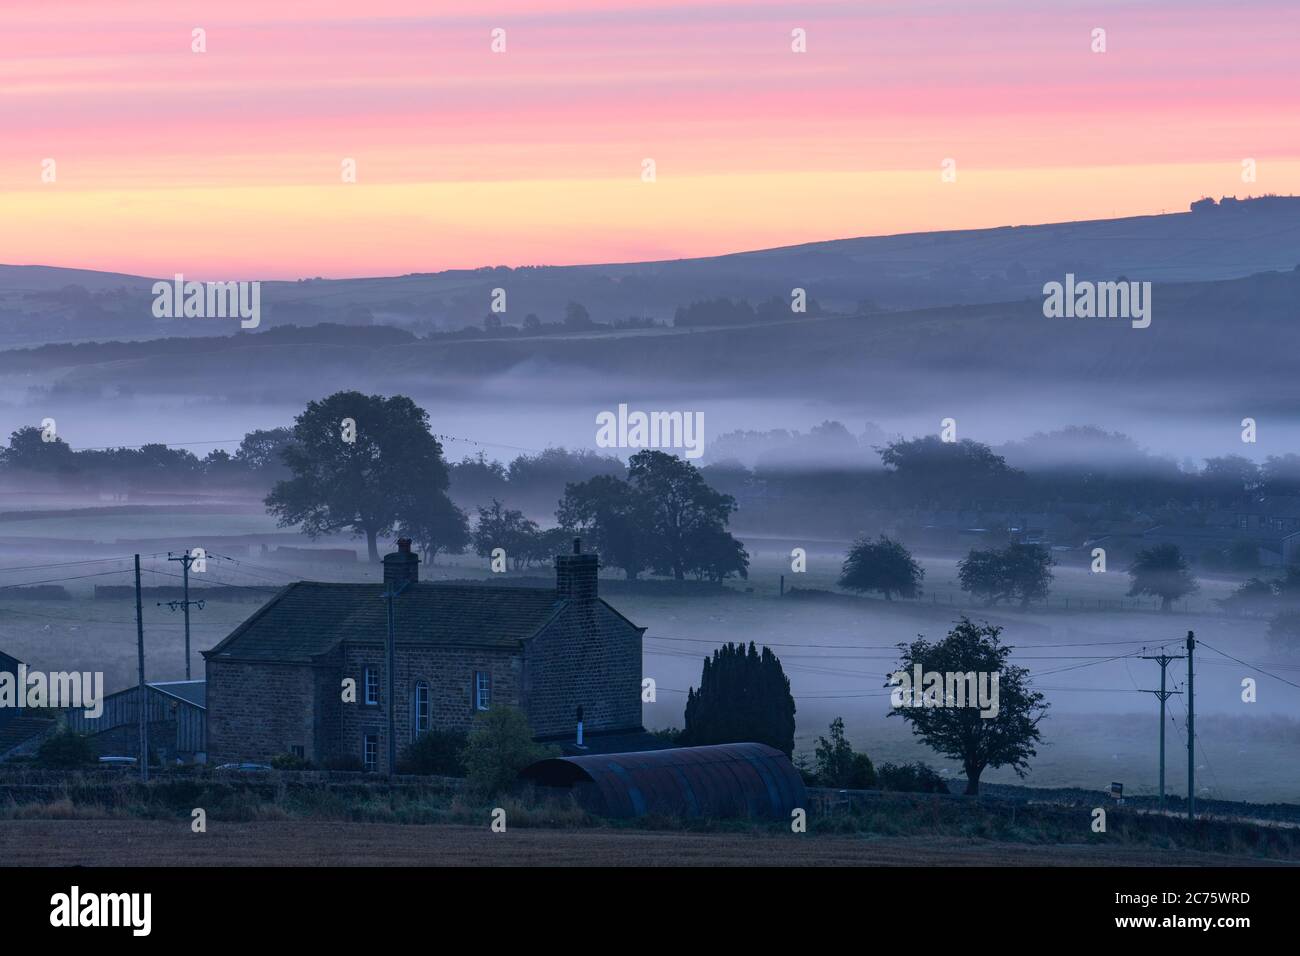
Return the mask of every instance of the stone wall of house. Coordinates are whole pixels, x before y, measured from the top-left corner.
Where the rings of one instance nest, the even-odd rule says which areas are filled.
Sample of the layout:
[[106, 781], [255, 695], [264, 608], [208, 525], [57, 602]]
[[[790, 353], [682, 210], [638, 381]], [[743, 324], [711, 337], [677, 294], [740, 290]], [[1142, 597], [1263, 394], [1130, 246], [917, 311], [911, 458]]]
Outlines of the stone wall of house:
[[246, 761], [265, 762], [276, 756], [293, 752], [292, 747], [301, 747], [306, 755], [317, 754], [324, 739], [319, 739], [315, 705], [319, 682], [323, 679], [315, 666], [262, 661], [252, 662], [209, 659], [206, 663], [208, 728], [208, 762], [215, 764]]
[[[476, 713], [473, 695], [474, 674], [481, 671], [490, 674], [492, 703], [520, 706], [521, 660], [519, 653], [504, 649], [468, 647], [399, 645], [395, 653], [394, 687], [397, 705], [394, 714], [398, 755], [414, 738], [413, 702], [417, 681], [430, 686], [431, 729], [467, 731]], [[385, 650], [382, 644], [346, 644], [342, 650], [343, 676], [357, 681], [357, 703], [341, 706], [341, 753], [363, 759], [363, 735], [374, 734], [378, 743], [378, 770], [387, 770], [387, 713], [383, 705], [387, 690], [385, 672]], [[379, 704], [365, 704], [365, 668], [371, 667], [379, 679]]]
[[576, 730], [576, 708], [582, 705], [585, 733], [641, 728], [642, 633], [600, 601], [573, 601], [559, 618], [528, 642], [525, 652], [524, 686], [525, 708], [535, 735], [541, 737], [573, 734]]
[[343, 653], [341, 648], [336, 648], [320, 660], [321, 666], [315, 670], [314, 698], [315, 702], [315, 724], [312, 745], [306, 749], [305, 756], [320, 765], [329, 759], [345, 755], [342, 722], [343, 695], [342, 676]]

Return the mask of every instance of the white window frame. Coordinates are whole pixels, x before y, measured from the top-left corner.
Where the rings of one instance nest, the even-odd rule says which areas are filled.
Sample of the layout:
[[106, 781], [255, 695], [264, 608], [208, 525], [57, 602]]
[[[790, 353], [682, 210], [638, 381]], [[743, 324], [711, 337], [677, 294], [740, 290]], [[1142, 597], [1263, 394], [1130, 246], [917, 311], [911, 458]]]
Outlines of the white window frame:
[[365, 667], [363, 674], [363, 687], [364, 703], [367, 705], [377, 705], [380, 703], [379, 696], [379, 681], [378, 672], [374, 669], [370, 667]]
[[476, 670], [474, 680], [474, 706], [476, 711], [487, 711], [491, 705], [491, 677], [489, 672]]
[[[377, 772], [379, 755], [379, 734], [363, 733], [363, 751], [362, 758], [363, 768], [368, 772]], [[373, 760], [369, 757], [373, 748]]]
[[[430, 686], [425, 681], [417, 681], [414, 686], [412, 694], [412, 739], [430, 730], [432, 723]], [[423, 693], [423, 708], [421, 704], [421, 697]]]

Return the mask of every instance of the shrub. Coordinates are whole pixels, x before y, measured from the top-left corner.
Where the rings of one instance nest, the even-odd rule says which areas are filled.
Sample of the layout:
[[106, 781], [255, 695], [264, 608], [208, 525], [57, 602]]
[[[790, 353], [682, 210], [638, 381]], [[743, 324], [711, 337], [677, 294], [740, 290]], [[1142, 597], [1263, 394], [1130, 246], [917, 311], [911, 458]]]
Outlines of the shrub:
[[852, 764], [848, 787], [852, 789], [869, 789], [876, 787], [877, 779], [875, 769], [871, 761], [865, 753], [854, 753], [852, 760]]
[[890, 763], [882, 764], [877, 773], [877, 779], [881, 790], [904, 792], [941, 793], [950, 793], [947, 784], [936, 771], [923, 763], [918, 763], [897, 765]]
[[412, 774], [426, 774], [459, 777], [466, 776], [464, 753], [469, 739], [464, 732], [432, 730], [421, 735], [401, 752], [398, 764], [398, 772]]
[[830, 738], [819, 737], [815, 750], [816, 777], [821, 786], [854, 789], [867, 789], [875, 786], [876, 774], [873, 766], [866, 754], [854, 752], [844, 734], [844, 725], [842, 717], [836, 717], [829, 726]]
[[313, 769], [313, 765], [311, 761], [293, 754], [279, 754], [272, 757], [269, 762], [270, 766], [278, 770], [306, 770]]
[[96, 763], [96, 754], [87, 737], [65, 726], [53, 734], [45, 738], [39, 746], [35, 762], [41, 767], [67, 769]]
[[540, 759], [553, 755], [555, 749], [539, 745], [534, 741], [524, 713], [516, 708], [505, 706], [496, 706], [475, 716], [464, 753], [465, 770], [471, 788], [482, 793], [494, 795], [513, 787], [521, 770]]

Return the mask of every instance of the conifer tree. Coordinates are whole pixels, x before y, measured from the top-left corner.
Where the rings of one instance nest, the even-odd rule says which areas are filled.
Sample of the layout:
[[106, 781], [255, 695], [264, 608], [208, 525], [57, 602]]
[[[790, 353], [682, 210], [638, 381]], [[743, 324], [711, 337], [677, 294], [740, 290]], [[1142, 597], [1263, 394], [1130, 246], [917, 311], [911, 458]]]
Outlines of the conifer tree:
[[725, 644], [704, 661], [700, 686], [689, 690], [681, 742], [688, 746], [741, 742], [764, 743], [789, 755], [794, 751], [795, 704], [779, 658], [766, 646], [760, 652], [751, 641], [747, 649], [744, 644]]

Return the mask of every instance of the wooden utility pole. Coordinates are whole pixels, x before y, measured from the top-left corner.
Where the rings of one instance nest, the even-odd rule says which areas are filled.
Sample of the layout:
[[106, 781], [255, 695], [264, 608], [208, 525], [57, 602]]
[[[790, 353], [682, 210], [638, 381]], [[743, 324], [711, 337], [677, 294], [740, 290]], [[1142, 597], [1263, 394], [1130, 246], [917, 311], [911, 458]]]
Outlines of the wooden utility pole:
[[1189, 630], [1186, 641], [1187, 661], [1187, 731], [1188, 763], [1188, 821], [1194, 820], [1195, 778], [1194, 721], [1194, 686], [1193, 653], [1195, 645], [1194, 633]]
[[135, 591], [137, 626], [138, 673], [139, 750], [139, 762], [142, 782], [148, 782], [148, 701], [145, 677], [145, 667], [141, 588], [140, 558], [139, 554], [134, 554]]
[[191, 551], [186, 551], [179, 557], [174, 557], [169, 552], [167, 560], [181, 562], [183, 570], [183, 600], [179, 602], [174, 601], [166, 602], [170, 609], [175, 610], [178, 605], [183, 608], [184, 616], [185, 646], [185, 673], [187, 681], [191, 680], [191, 652], [190, 607], [193, 603], [203, 610], [204, 601], [198, 601], [190, 602], [189, 597], [189, 569], [196, 559]]
[[1172, 661], [1183, 657], [1166, 655], [1162, 650], [1161, 654], [1156, 656], [1143, 656], [1143, 659], [1155, 660], [1160, 664], [1161, 672], [1160, 689], [1156, 691], [1145, 691], [1156, 695], [1160, 702], [1159, 767], [1159, 808], [1163, 811], [1166, 805], [1165, 788], [1166, 756], [1166, 702], [1169, 696], [1180, 692], [1166, 690], [1166, 667]]

